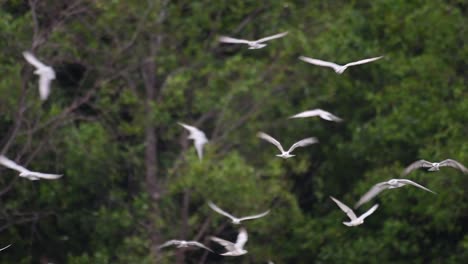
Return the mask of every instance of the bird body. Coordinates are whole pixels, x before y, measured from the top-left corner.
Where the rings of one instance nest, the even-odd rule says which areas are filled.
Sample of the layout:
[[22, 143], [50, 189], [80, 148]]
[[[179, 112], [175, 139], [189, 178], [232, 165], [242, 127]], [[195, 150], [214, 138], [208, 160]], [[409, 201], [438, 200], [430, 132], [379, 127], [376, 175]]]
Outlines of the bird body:
[[428, 168], [428, 171], [439, 171], [441, 166], [442, 167], [451, 167], [457, 169], [461, 171], [465, 174], [468, 174], [468, 169], [458, 161], [451, 159], [447, 159], [440, 162], [431, 162], [424, 160], [419, 160], [414, 162], [404, 169], [406, 170], [403, 171], [403, 175], [406, 175], [415, 170], [421, 168]]
[[243, 39], [238, 39], [230, 37], [225, 36], [221, 36], [218, 41], [225, 43], [242, 44], [246, 44], [250, 47], [247, 49], [260, 49], [268, 45], [262, 42], [265, 42], [274, 39], [283, 37], [289, 33], [287, 32], [281, 32], [283, 33], [276, 34], [271, 36], [256, 40], [252, 41]]
[[321, 60], [303, 56], [300, 56], [299, 59], [305, 62], [319, 66], [332, 68], [338, 74], [342, 74], [348, 67], [371, 62], [382, 58], [384, 56], [375, 57], [361, 60], [345, 64], [346, 65], [339, 65], [335, 63]]
[[246, 254], [248, 251], [243, 248], [248, 239], [248, 236], [246, 231], [245, 228], [241, 228], [237, 237], [236, 243], [233, 243], [229, 241], [216, 237], [212, 237], [210, 238], [211, 240], [216, 242], [223, 246], [228, 251], [220, 255], [227, 256], [238, 256]]
[[31, 171], [17, 164], [13, 161], [2, 155], [1, 157], [0, 155], [0, 164], [6, 167], [17, 171], [20, 172], [19, 175], [20, 177], [24, 177], [30, 180], [48, 179], [50, 180], [54, 179], [58, 179], [64, 175], [54, 174], [50, 174]]
[[342, 119], [334, 115], [329, 112], [325, 111], [321, 109], [312, 109], [314, 110], [310, 110], [302, 112], [298, 114], [294, 115], [288, 118], [304, 118], [318, 116], [323, 119], [326, 120], [331, 121], [340, 122], [343, 120]]
[[45, 101], [48, 97], [50, 93], [50, 84], [52, 80], [56, 78], [55, 72], [52, 67], [46, 65], [40, 61], [31, 53], [27, 51], [26, 50], [23, 54], [24, 58], [32, 65], [37, 69], [33, 72], [40, 77], [39, 80], [39, 88], [40, 100]]
[[357, 218], [356, 214], [349, 207], [341, 202], [335, 198], [331, 196], [330, 197], [338, 206], [341, 210], [347, 214], [351, 221], [347, 222], [343, 222], [344, 225], [351, 227], [360, 225], [364, 223], [364, 219], [368, 217], [370, 215], [377, 209], [379, 205], [377, 204], [376, 204], [366, 212]]
[[262, 213], [255, 215], [238, 218], [226, 212], [213, 203], [212, 202], [208, 202], [208, 204], [212, 210], [231, 219], [232, 223], [236, 225], [240, 224], [243, 221], [247, 220], [251, 220], [259, 218], [266, 216], [269, 212], [269, 210], [266, 211]]
[[192, 126], [179, 122], [179, 126], [180, 125], [189, 131], [190, 135], [189, 134], [188, 138], [193, 140], [196, 151], [199, 158], [201, 160], [203, 156], [203, 147], [207, 142], [208, 144], [208, 140], [204, 132], [197, 128], [193, 126]]
[[209, 248], [207, 247], [203, 244], [199, 242], [195, 241], [176, 240], [170, 240], [166, 242], [158, 247], [159, 249], [170, 246], [174, 245], [175, 246], [178, 248], [186, 248], [192, 246], [203, 248], [212, 252], [214, 252]]
[[277, 147], [281, 152], [282, 153], [275, 156], [280, 157], [286, 159], [295, 156], [295, 155], [290, 154], [292, 151], [298, 147], [304, 147], [318, 142], [317, 138], [313, 137], [303, 139], [293, 144], [288, 151], [285, 151], [280, 143], [275, 139], [269, 135], [265, 133], [261, 132], [260, 131], [257, 135], [257, 136], [271, 143]]

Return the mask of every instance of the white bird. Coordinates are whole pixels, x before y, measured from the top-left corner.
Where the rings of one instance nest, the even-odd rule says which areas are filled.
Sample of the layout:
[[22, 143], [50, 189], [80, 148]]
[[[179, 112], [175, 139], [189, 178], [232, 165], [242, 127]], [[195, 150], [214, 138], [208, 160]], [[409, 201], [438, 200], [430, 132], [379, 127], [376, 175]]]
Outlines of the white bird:
[[194, 145], [196, 149], [199, 159], [201, 160], [203, 156], [203, 148], [204, 144], [208, 143], [208, 140], [204, 132], [193, 126], [187, 125], [183, 123], [179, 122], [178, 124], [182, 126], [189, 131], [190, 134], [188, 138], [194, 140]]
[[224, 246], [227, 251], [227, 252], [219, 255], [228, 256], [239, 256], [247, 253], [248, 251], [244, 249], [243, 248], [248, 239], [248, 236], [246, 231], [245, 228], [241, 228], [237, 237], [236, 243], [233, 243], [229, 241], [215, 237], [210, 237], [211, 240], [216, 242], [223, 246]]
[[13, 161], [2, 155], [0, 157], [0, 164], [6, 167], [17, 171], [20, 172], [19, 177], [24, 177], [30, 180], [48, 179], [48, 180], [57, 179], [61, 177], [62, 177], [62, 175], [54, 174], [49, 174], [31, 171], [17, 164]]
[[436, 193], [425, 187], [410, 180], [406, 179], [391, 179], [391, 180], [384, 182], [378, 183], [371, 188], [368, 192], [364, 194], [356, 204], [354, 208], [357, 208], [363, 204], [369, 201], [379, 194], [381, 192], [387, 189], [392, 189], [401, 187], [407, 185], [412, 185], [422, 189], [429, 192], [436, 194]]
[[411, 164], [404, 170], [403, 175], [406, 175], [415, 170], [422, 167], [425, 168], [429, 168], [428, 171], [439, 171], [440, 167], [444, 167], [446, 166], [455, 168], [461, 171], [465, 174], [467, 174], [468, 173], [468, 169], [463, 165], [457, 161], [456, 161], [452, 159], [447, 159], [442, 161], [437, 163], [437, 162], [432, 163], [425, 160], [420, 160], [416, 161]]
[[320, 66], [328, 67], [333, 68], [336, 73], [341, 74], [345, 71], [348, 67], [371, 62], [382, 58], [384, 56], [375, 57], [361, 60], [343, 65], [339, 65], [335, 63], [316, 59], [303, 56], [301, 56], [298, 58], [305, 62]]
[[12, 245], [10, 244], [0, 249], [0, 251], [2, 251], [10, 247]]
[[52, 80], [56, 78], [55, 72], [52, 67], [46, 65], [41, 62], [31, 53], [27, 51], [26, 50], [23, 54], [24, 58], [37, 69], [33, 72], [38, 75], [39, 75], [39, 88], [40, 100], [45, 101], [48, 97], [50, 93], [50, 84]]
[[364, 219], [370, 215], [377, 209], [379, 205], [377, 204], [376, 204], [365, 213], [363, 214], [359, 217], [356, 216], [352, 209], [351, 209], [347, 206], [338, 200], [331, 196], [329, 197], [339, 206], [341, 210], [345, 212], [350, 219], [352, 221], [348, 222], [343, 222], [344, 225], [349, 226], [356, 226], [360, 225], [364, 223]]
[[318, 116], [323, 119], [326, 120], [331, 121], [340, 122], [343, 120], [342, 119], [334, 115], [329, 112], [325, 111], [321, 109], [315, 109], [311, 110], [305, 111], [295, 115], [288, 117], [291, 118], [304, 118]]
[[159, 249], [170, 246], [174, 245], [178, 247], [176, 248], [186, 248], [190, 246], [194, 246], [198, 247], [203, 248], [211, 252], [213, 252], [211, 249], [207, 247], [203, 244], [199, 242], [195, 241], [176, 240], [170, 240], [166, 242], [158, 247]]
[[277, 154], [276, 156], [286, 159], [294, 156], [296, 156], [289, 153], [291, 152], [298, 147], [303, 147], [316, 143], [318, 143], [318, 139], [314, 137], [306, 138], [299, 141], [293, 144], [288, 151], [285, 151], [280, 143], [275, 139], [269, 135], [265, 133], [261, 132], [260, 131], [257, 135], [257, 136], [275, 145], [281, 152], [281, 154]]
[[242, 39], [238, 39], [225, 36], [221, 36], [218, 41], [225, 43], [246, 44], [249, 46], [249, 49], [259, 49], [264, 47], [268, 44], [264, 44], [263, 42], [283, 37], [289, 33], [287, 32], [283, 32], [278, 34], [252, 41]]
[[267, 215], [270, 211], [271, 210], [268, 210], [260, 214], [249, 216], [238, 218], [224, 211], [210, 201], [208, 204], [210, 207], [212, 209], [218, 213], [227, 217], [231, 219], [233, 224], [240, 224], [242, 221], [255, 219], [263, 217]]

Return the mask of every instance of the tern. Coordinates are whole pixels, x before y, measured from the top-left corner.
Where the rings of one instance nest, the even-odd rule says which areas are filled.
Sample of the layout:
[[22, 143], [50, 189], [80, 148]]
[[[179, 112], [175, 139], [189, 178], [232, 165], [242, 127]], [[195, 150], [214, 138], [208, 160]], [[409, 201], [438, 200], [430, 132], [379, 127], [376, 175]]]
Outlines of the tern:
[[235, 217], [228, 213], [224, 211], [217, 206], [213, 203], [212, 202], [208, 202], [209, 207], [218, 213], [227, 217], [231, 219], [233, 224], [239, 224], [243, 221], [247, 220], [251, 220], [259, 218], [266, 216], [269, 212], [271, 210], [268, 210], [260, 214], [249, 216], [239, 218]]
[[283, 32], [278, 34], [252, 41], [242, 39], [238, 39], [225, 36], [221, 36], [218, 41], [225, 43], [246, 44], [249, 46], [249, 49], [260, 49], [268, 45], [263, 43], [264, 42], [283, 37], [289, 33], [287, 32]]
[[246, 231], [245, 228], [241, 228], [237, 237], [236, 243], [233, 243], [229, 241], [215, 237], [210, 237], [211, 240], [216, 242], [223, 246], [228, 251], [220, 255], [227, 256], [238, 256], [246, 254], [248, 251], [244, 249], [243, 248], [248, 239], [248, 236]]
[[335, 198], [331, 196], [329, 197], [339, 206], [342, 211], [344, 211], [351, 220], [350, 222], [343, 222], [344, 225], [349, 226], [356, 226], [360, 225], [364, 223], [364, 219], [370, 215], [377, 209], [379, 205], [377, 204], [376, 204], [365, 213], [358, 217], [355, 214], [352, 209], [351, 209], [347, 206]]
[[158, 247], [159, 249], [170, 246], [174, 245], [178, 247], [176, 248], [186, 248], [190, 246], [194, 246], [198, 247], [203, 248], [211, 252], [213, 252], [211, 249], [207, 247], [203, 244], [199, 242], [195, 241], [176, 240], [170, 240], [166, 242]]
[[265, 133], [261, 132], [260, 131], [257, 135], [257, 136], [275, 145], [281, 152], [281, 154], [277, 154], [276, 156], [286, 159], [294, 156], [296, 156], [289, 153], [291, 152], [298, 147], [303, 147], [316, 143], [318, 143], [318, 139], [314, 137], [306, 138], [299, 141], [293, 144], [288, 151], [285, 151], [280, 143], [275, 139], [269, 135]]
[[436, 193], [425, 187], [410, 180], [406, 179], [391, 179], [391, 180], [384, 182], [378, 183], [371, 188], [368, 192], [364, 194], [356, 204], [354, 208], [357, 208], [363, 204], [369, 201], [379, 194], [381, 192], [387, 189], [393, 189], [405, 186], [406, 185], [412, 185], [434, 194], [436, 194]]
[[335, 63], [316, 59], [303, 56], [300, 56], [299, 59], [305, 62], [316, 65], [320, 66], [333, 68], [336, 73], [338, 74], [342, 74], [348, 67], [367, 63], [377, 60], [382, 58], [384, 56], [375, 57], [361, 60], [354, 62], [348, 63], [344, 65], [339, 65]]
[[55, 174], [49, 174], [31, 171], [17, 164], [13, 161], [4, 156], [0, 156], [0, 164], [6, 167], [17, 171], [20, 172], [19, 177], [24, 177], [30, 180], [34, 180], [45, 179], [51, 180], [60, 178], [63, 175]]
[[40, 100], [45, 101], [48, 97], [50, 93], [50, 84], [52, 80], [56, 78], [55, 72], [52, 67], [46, 65], [40, 61], [31, 53], [27, 51], [26, 50], [23, 54], [24, 58], [32, 65], [37, 69], [33, 72], [37, 75], [39, 75], [39, 88]]
[[331, 121], [340, 122], [343, 120], [342, 119], [334, 115], [329, 112], [325, 111], [321, 109], [312, 109], [314, 110], [310, 110], [302, 112], [298, 114], [294, 115], [288, 118], [304, 118], [318, 116], [323, 119], [326, 120]]
[[193, 126], [192, 126], [179, 122], [178, 124], [182, 126], [189, 131], [190, 135], [189, 134], [188, 138], [194, 140], [194, 145], [197, 152], [197, 154], [200, 160], [202, 159], [203, 155], [203, 148], [204, 144], [208, 143], [208, 140], [204, 132]]
[[440, 162], [436, 162], [432, 163], [425, 160], [420, 160], [416, 161], [411, 164], [404, 170], [403, 175], [406, 175], [415, 170], [422, 167], [425, 168], [429, 168], [428, 171], [439, 171], [440, 167], [444, 167], [446, 166], [455, 168], [461, 171], [465, 174], [467, 174], [468, 173], [468, 169], [463, 165], [457, 161], [456, 161], [452, 159], [447, 159]]

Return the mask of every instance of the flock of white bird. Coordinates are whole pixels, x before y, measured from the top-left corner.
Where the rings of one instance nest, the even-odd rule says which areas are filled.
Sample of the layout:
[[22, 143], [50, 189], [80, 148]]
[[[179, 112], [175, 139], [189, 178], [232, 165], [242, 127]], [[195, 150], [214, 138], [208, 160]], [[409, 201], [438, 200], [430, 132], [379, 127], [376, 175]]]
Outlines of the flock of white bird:
[[[26, 51], [22, 53], [26, 60], [37, 69], [33, 72], [39, 76], [39, 94], [42, 101], [46, 100], [50, 94], [50, 83], [56, 76], [52, 67], [46, 65], [40, 61], [31, 53]], [[355, 209], [368, 202], [384, 190], [398, 188], [407, 185], [412, 185], [434, 194], [436, 193], [419, 184], [407, 179], [392, 179], [385, 182], [378, 183], [365, 193], [355, 205]], [[219, 255], [228, 256], [239, 256], [247, 253], [244, 247], [248, 239], [247, 229], [241, 227], [235, 243], [216, 237], [210, 237], [211, 240], [226, 248], [226, 252]], [[440, 162], [430, 162], [423, 160], [416, 161], [408, 166], [403, 172], [404, 176], [419, 168], [429, 168], [428, 171], [437, 171], [442, 167], [453, 167], [467, 174], [468, 169], [460, 163], [450, 158]], [[36, 172], [27, 169], [4, 156], [0, 154], [0, 165], [19, 172], [19, 176], [32, 180], [46, 179], [50, 180], [59, 178], [63, 175]], [[286, 151], [276, 139], [263, 132], [259, 132], [256, 136], [276, 146], [282, 153], [275, 156], [285, 159], [295, 157], [290, 153], [299, 147], [305, 147], [319, 142], [317, 138], [311, 137], [303, 139], [295, 143]], [[349, 67], [372, 62], [384, 58], [382, 56], [365, 59], [343, 65], [308, 57], [300, 56], [299, 59], [305, 62], [319, 66], [332, 68], [337, 74], [341, 74]], [[224, 36], [219, 37], [219, 42], [235, 44], [246, 44], [251, 49], [260, 49], [268, 46], [265, 42], [286, 36], [289, 32], [283, 32], [278, 34], [252, 41]], [[379, 205], [375, 204], [358, 218], [353, 210], [337, 199], [329, 196], [352, 221], [342, 223], [347, 226], [357, 226], [364, 223], [364, 219], [376, 211]], [[189, 132], [188, 139], [192, 139], [199, 159], [203, 159], [203, 146], [209, 142], [204, 132], [197, 128], [183, 123], [178, 123]], [[342, 122], [341, 118], [321, 109], [315, 109], [296, 114], [288, 118], [305, 118], [317, 116], [327, 121]], [[221, 209], [212, 202], [208, 202], [209, 207], [216, 212], [231, 219], [232, 223], [237, 225], [246, 220], [251, 220], [263, 217], [269, 214], [269, 210], [259, 214], [238, 218]], [[169, 240], [159, 247], [177, 246], [178, 248], [191, 247], [200, 247], [214, 253], [212, 249], [197, 241]], [[1, 251], [9, 247], [9, 245], [0, 249]], [[268, 263], [273, 264], [270, 260]]]

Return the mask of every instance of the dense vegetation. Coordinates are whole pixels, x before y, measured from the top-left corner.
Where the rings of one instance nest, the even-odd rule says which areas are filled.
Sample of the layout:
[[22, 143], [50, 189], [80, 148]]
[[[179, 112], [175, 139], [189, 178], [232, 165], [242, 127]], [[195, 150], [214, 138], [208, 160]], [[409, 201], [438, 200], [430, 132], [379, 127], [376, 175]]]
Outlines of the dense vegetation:
[[[0, 167], [0, 247], [12, 243], [12, 247], [0, 252], [0, 263], [221, 263], [265, 263], [270, 259], [277, 263], [468, 263], [468, 176], [447, 167], [436, 173], [418, 171], [407, 176], [439, 193], [435, 195], [410, 187], [386, 192], [357, 211], [362, 213], [375, 202], [381, 206], [362, 226], [348, 228], [341, 223], [346, 217], [330, 199], [330, 194], [351, 205], [375, 183], [399, 177], [403, 168], [416, 159], [435, 161], [452, 158], [468, 165], [468, 90], [466, 86], [468, 18], [466, 1], [379, 0], [373, 1], [214, 1], [208, 0], [113, 1], [3, 0], [0, 11], [0, 152], [34, 170], [65, 174], [62, 179], [54, 181], [31, 181], [18, 177], [16, 172]], [[209, 200], [238, 215], [257, 213], [271, 207], [270, 216], [244, 224], [249, 232], [248, 254], [234, 258], [225, 258], [199, 250], [156, 249], [166, 239], [195, 239], [208, 244], [218, 252], [223, 250], [207, 239], [212, 235], [234, 240], [238, 229], [207, 206]], [[50, 98], [42, 104], [38, 98], [37, 77], [20, 54], [29, 49], [57, 71]], [[265, 131], [287, 145], [309, 136], [319, 137], [320, 144], [297, 150], [296, 157], [286, 160], [275, 158], [275, 147], [255, 137], [258, 131]], [[343, 63], [364, 58], [385, 55], [383, 59], [374, 63], [351, 68], [339, 76], [330, 69], [309, 65], [297, 59], [301, 55]], [[290, 35], [272, 42], [264, 49], [249, 50], [243, 45], [219, 44], [216, 38], [221, 35], [254, 39], [287, 30]], [[204, 130], [210, 140], [203, 161], [199, 161], [187, 133], [177, 122], [192, 124]], [[290, 115], [313, 108], [323, 108], [345, 119], [342, 124], [316, 119], [287, 120]]]

